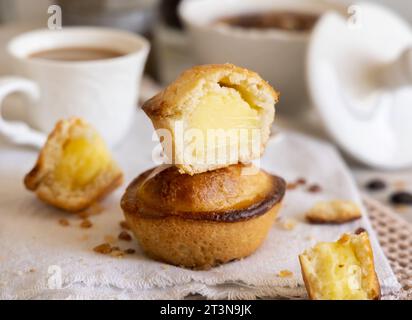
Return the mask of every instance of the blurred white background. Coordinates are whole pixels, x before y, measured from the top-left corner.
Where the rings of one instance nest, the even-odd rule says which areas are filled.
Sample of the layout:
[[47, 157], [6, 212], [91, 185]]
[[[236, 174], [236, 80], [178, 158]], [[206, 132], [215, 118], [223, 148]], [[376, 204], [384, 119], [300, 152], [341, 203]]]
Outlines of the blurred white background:
[[[44, 17], [47, 15], [47, 8], [50, 4], [56, 2], [52, 0], [0, 0], [0, 21], [11, 21], [33, 19]], [[383, 4], [394, 9], [403, 16], [412, 24], [412, 4], [410, 0], [371, 0], [368, 2]], [[332, 0], [332, 1], [344, 3], [352, 3], [357, 1], [339, 0]], [[117, 0], [99, 0], [106, 3], [119, 1]], [[121, 0], [124, 2], [139, 2], [139, 0]], [[140, 2], [145, 2], [144, 0]]]

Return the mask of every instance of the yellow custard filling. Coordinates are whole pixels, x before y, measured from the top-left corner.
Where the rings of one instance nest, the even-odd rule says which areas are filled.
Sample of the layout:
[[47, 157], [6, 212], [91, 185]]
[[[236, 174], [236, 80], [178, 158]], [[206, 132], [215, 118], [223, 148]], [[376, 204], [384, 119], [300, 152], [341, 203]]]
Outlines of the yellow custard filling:
[[96, 134], [89, 137], [84, 136], [72, 139], [64, 144], [62, 155], [55, 168], [54, 175], [57, 180], [73, 189], [83, 187], [94, 180], [108, 165], [111, 159], [104, 141]]
[[321, 299], [332, 300], [358, 300], [367, 299], [367, 294], [362, 288], [362, 273], [361, 264], [357, 258], [353, 248], [349, 242], [343, 243], [338, 242], [334, 243], [320, 243], [312, 249], [311, 255], [314, 259], [312, 272], [317, 275], [318, 280], [317, 283], [318, 287], [316, 291], [321, 293]]
[[227, 87], [223, 87], [216, 91], [212, 91], [201, 97], [199, 102], [195, 109], [190, 116], [188, 127], [191, 128], [196, 128], [205, 131], [208, 129], [223, 129], [227, 130], [232, 129], [248, 129], [259, 128], [260, 124], [260, 118], [258, 110], [245, 101], [236, 89]]

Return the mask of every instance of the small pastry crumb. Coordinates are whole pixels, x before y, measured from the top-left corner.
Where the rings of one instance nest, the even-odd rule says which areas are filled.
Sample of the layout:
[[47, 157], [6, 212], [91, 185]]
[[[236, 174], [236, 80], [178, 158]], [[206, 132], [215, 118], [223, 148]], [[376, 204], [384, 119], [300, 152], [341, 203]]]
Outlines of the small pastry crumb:
[[305, 215], [306, 220], [311, 223], [318, 224], [324, 224], [328, 223], [333, 224], [339, 224], [344, 223], [358, 219], [361, 217], [361, 211], [358, 205], [350, 201], [336, 200], [330, 201], [322, 201], [315, 204]]
[[287, 190], [293, 190], [299, 187], [300, 186], [302, 186], [306, 184], [306, 179], [302, 178], [298, 178], [297, 180], [293, 182], [289, 182], [287, 185]]
[[134, 254], [136, 252], [135, 249], [129, 248], [124, 251], [126, 254]]
[[123, 231], [118, 235], [118, 239], [126, 241], [131, 241], [132, 239], [131, 235], [126, 231]]
[[278, 274], [277, 276], [281, 278], [288, 278], [293, 276], [293, 272], [292, 272], [288, 270], [281, 270]]
[[292, 183], [287, 183], [287, 190], [293, 190], [297, 188], [298, 186], [299, 185], [295, 182], [290, 182]]
[[80, 227], [86, 229], [91, 228], [93, 224], [91, 222], [89, 219], [85, 219], [80, 223]]
[[30, 267], [29, 272], [32, 273], [36, 272], [36, 269], [35, 268], [31, 268]]
[[301, 185], [305, 185], [307, 182], [305, 178], [298, 178], [296, 182], [297, 184]]
[[69, 226], [70, 224], [68, 220], [63, 218], [61, 219], [59, 219], [58, 222], [61, 226]]
[[120, 221], [120, 222], [119, 224], [122, 229], [130, 230], [130, 227], [128, 223], [126, 222], [128, 221]]
[[112, 250], [110, 254], [112, 257], [121, 258], [124, 256], [124, 252], [122, 250], [118, 249], [114, 250]]
[[306, 190], [311, 193], [317, 193], [321, 191], [322, 191], [322, 189], [320, 185], [316, 184], [313, 184], [309, 186]]
[[297, 223], [297, 221], [293, 219], [285, 219], [280, 221], [280, 225], [284, 230], [288, 230], [288, 231], [292, 230], [296, 227]]
[[110, 244], [108, 243], [104, 243], [102, 244], [97, 246], [93, 248], [93, 252], [94, 251], [101, 254], [108, 254], [112, 252], [112, 248]]

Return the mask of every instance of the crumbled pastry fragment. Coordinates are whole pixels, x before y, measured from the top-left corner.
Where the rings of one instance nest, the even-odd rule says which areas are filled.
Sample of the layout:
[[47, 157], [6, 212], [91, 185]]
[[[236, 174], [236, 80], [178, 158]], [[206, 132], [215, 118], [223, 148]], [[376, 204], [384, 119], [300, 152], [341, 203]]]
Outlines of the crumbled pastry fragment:
[[112, 248], [110, 244], [108, 243], [103, 243], [93, 248], [93, 252], [94, 251], [101, 254], [108, 254], [112, 252]]
[[336, 242], [319, 242], [312, 248], [299, 255], [302, 274], [308, 294], [310, 299], [317, 300], [372, 300], [380, 298], [380, 285], [374, 267], [373, 253], [367, 232], [360, 230], [353, 234], [345, 234]]
[[80, 227], [86, 229], [91, 228], [93, 226], [92, 222], [88, 219], [84, 219], [80, 224]]
[[295, 182], [291, 182], [287, 183], [287, 190], [293, 190], [297, 188], [298, 186], [299, 185]]
[[358, 205], [350, 201], [336, 200], [330, 201], [322, 201], [317, 203], [305, 214], [305, 218], [311, 223], [318, 223], [320, 224], [325, 223], [338, 224], [347, 222], [355, 220], [361, 218], [361, 211]]
[[125, 241], [131, 241], [132, 239], [131, 235], [126, 231], [122, 231], [118, 236], [118, 239]]
[[118, 249], [114, 249], [116, 250], [112, 250], [110, 254], [112, 257], [121, 258], [123, 257], [125, 253], [122, 250]]
[[322, 189], [320, 185], [316, 184], [311, 184], [313, 185], [308, 186], [307, 191], [311, 193], [317, 193], [322, 191]]
[[293, 272], [292, 272], [288, 270], [282, 270], [278, 273], [278, 277], [283, 278], [288, 278], [293, 276]]
[[129, 248], [124, 251], [126, 254], [133, 254], [137, 251], [136, 250], [132, 248]]

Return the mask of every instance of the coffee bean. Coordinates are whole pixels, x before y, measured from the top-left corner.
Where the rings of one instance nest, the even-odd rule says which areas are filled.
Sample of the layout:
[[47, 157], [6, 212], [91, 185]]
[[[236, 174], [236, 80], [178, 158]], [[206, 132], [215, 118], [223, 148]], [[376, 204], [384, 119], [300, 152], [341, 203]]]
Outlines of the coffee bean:
[[386, 188], [386, 184], [383, 180], [377, 179], [372, 179], [374, 180], [370, 180], [365, 186], [368, 190], [373, 191], [377, 191], [382, 190]]
[[401, 191], [402, 192], [397, 192], [393, 193], [390, 197], [390, 201], [392, 204], [399, 205], [412, 205], [412, 193]]

